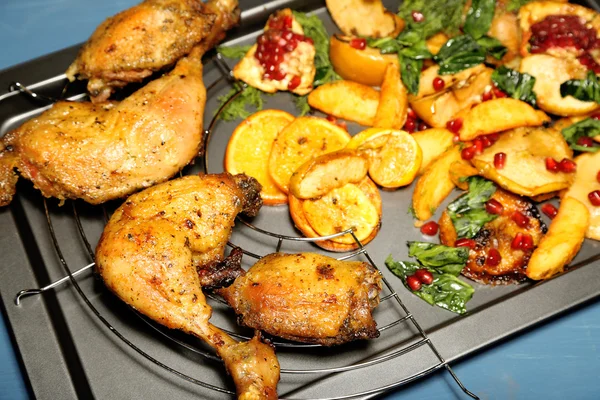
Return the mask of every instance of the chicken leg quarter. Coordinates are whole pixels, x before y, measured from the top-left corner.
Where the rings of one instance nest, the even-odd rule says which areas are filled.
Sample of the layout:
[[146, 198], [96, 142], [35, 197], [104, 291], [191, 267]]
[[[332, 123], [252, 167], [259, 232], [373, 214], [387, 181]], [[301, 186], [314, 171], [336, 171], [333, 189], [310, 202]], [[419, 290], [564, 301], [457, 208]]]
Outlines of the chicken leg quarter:
[[277, 397], [276, 388], [279, 377], [279, 365], [272, 347], [256, 337], [250, 341], [239, 343], [209, 322], [212, 311], [202, 292], [197, 269], [207, 264], [223, 260], [224, 249], [234, 224], [235, 217], [240, 211], [255, 216], [262, 203], [259, 193], [260, 185], [252, 178], [242, 175], [221, 174], [217, 175], [188, 176], [161, 184], [131, 196], [112, 216], [105, 229], [96, 250], [97, 267], [108, 288], [125, 302], [154, 320], [172, 329], [180, 329], [202, 339], [216, 350], [235, 382], [240, 399], [273, 399]]

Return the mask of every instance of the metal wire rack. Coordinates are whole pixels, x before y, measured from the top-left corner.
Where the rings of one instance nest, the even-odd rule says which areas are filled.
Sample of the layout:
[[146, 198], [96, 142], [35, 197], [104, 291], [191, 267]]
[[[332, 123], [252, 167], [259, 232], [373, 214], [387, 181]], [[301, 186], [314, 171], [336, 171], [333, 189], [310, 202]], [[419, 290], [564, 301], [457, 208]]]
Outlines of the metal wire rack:
[[[408, 325], [417, 331], [416, 338], [405, 345], [376, 356], [350, 364], [323, 368], [281, 368], [282, 380], [291, 375], [312, 375], [333, 374], [366, 368], [412, 352], [424, 346], [428, 348], [437, 361], [424, 370], [389, 384], [355, 393], [341, 395], [324, 399], [329, 400], [358, 398], [382, 393], [408, 383], [444, 368], [464, 393], [474, 399], [479, 398], [463, 385], [448, 363], [439, 352], [432, 341], [386, 278], [382, 275], [385, 287], [380, 299], [381, 303], [392, 302], [397, 310], [397, 318], [378, 328], [381, 333], [402, 325]], [[50, 284], [40, 288], [20, 290], [17, 294], [14, 302], [18, 306], [24, 296], [40, 294], [67, 282], [71, 283], [80, 297], [89, 309], [107, 329], [140, 355], [161, 368], [187, 381], [213, 391], [233, 396], [233, 391], [193, 377], [181, 372], [150, 355], [126, 337], [110, 323], [92, 302], [77, 282], [77, 277], [94, 266], [94, 251], [83, 226], [76, 202], [71, 202], [72, 216], [87, 254], [91, 262], [79, 270], [72, 270], [64, 255], [53, 224], [52, 213], [45, 198], [43, 204], [48, 228], [56, 254], [66, 275]], [[258, 234], [275, 239], [276, 243], [271, 247], [278, 253], [286, 241], [309, 243], [333, 238], [343, 235], [351, 235], [358, 246], [357, 250], [338, 258], [344, 260], [359, 257], [365, 257], [372, 266], [378, 268], [366, 249], [351, 229], [332, 235], [315, 238], [309, 238], [285, 235], [263, 229], [239, 217], [238, 221]], [[208, 360], [221, 361], [216, 355], [203, 349], [194, 343], [190, 344], [137, 312], [133, 311], [158, 335]], [[231, 71], [219, 56], [212, 59], [224, 74], [207, 87], [207, 92], [211, 92], [224, 78], [231, 80]], [[315, 348], [321, 345], [290, 342], [272, 338], [272, 342], [279, 351], [286, 348], [290, 349]], [[30, 88], [16, 82], [11, 88], [35, 99], [50, 102], [51, 98], [37, 94]], [[205, 133], [205, 149], [211, 137], [220, 114], [227, 103], [224, 103], [212, 119]], [[249, 340], [249, 336], [220, 327], [231, 335], [243, 340]], [[104, 223], [109, 220], [109, 212], [106, 207], [101, 206]], [[244, 254], [258, 260], [261, 255], [242, 249]], [[208, 293], [208, 297], [219, 304], [227, 304], [221, 299]], [[203, 172], [209, 171], [207, 157], [203, 156]], [[241, 93], [242, 87], [229, 101]], [[232, 243], [228, 243], [230, 247], [239, 247]], [[76, 99], [83, 97], [77, 94]]]

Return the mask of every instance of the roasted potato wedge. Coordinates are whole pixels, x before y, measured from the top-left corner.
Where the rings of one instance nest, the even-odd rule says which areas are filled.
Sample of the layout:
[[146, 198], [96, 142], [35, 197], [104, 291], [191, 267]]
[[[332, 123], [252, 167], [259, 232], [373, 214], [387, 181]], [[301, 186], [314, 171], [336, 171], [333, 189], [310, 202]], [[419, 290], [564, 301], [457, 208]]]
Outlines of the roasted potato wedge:
[[392, 63], [387, 66], [381, 87], [379, 105], [374, 120], [373, 126], [381, 128], [401, 129], [403, 127], [407, 117], [408, 102], [407, 95], [407, 91], [401, 80], [399, 66]]
[[425, 170], [423, 174], [418, 180], [413, 193], [412, 203], [415, 216], [422, 221], [429, 219], [434, 214], [435, 210], [453, 190], [455, 186], [450, 177], [450, 166], [455, 162], [461, 160], [460, 150], [458, 146], [454, 146], [442, 154], [431, 163]]
[[289, 182], [292, 175], [303, 163], [314, 157], [344, 148], [351, 138], [348, 132], [334, 124], [322, 118], [312, 117], [299, 117], [287, 126], [278, 134], [273, 143], [269, 157], [268, 166], [269, 174], [279, 189], [288, 194], [289, 189]]
[[[551, 157], [559, 161], [565, 158], [572, 158], [572, 153], [561, 133], [551, 128], [517, 128], [501, 134], [498, 141], [478, 155], [475, 155], [471, 161], [480, 174], [488, 179], [492, 180], [505, 189], [520, 195], [535, 196], [545, 193], [549, 193], [569, 187], [574, 179], [574, 174], [559, 172], [551, 172], [546, 169], [545, 158]], [[494, 155], [500, 152], [506, 153], [505, 166], [501, 169], [494, 168]]]
[[521, 38], [517, 16], [511, 12], [504, 11], [500, 2], [497, 2], [495, 14], [490, 27], [488, 35], [497, 39], [507, 48], [507, 52], [500, 61], [488, 56], [488, 61], [492, 61], [495, 64], [503, 63], [504, 64], [512, 62], [515, 58], [519, 56], [519, 52], [521, 43]]
[[450, 177], [452, 181], [456, 186], [462, 190], [468, 190], [468, 184], [465, 179], [471, 176], [474, 176], [479, 174], [477, 169], [469, 162], [465, 160], [454, 161], [450, 166]]
[[589, 226], [585, 234], [586, 237], [591, 239], [600, 240], [600, 207], [592, 205], [589, 200], [588, 194], [595, 190], [600, 190], [600, 182], [598, 182], [597, 175], [600, 170], [600, 152], [594, 153], [585, 153], [580, 155], [574, 159], [577, 165], [577, 170], [575, 174], [575, 178], [572, 184], [564, 194], [564, 197], [571, 197], [578, 200], [587, 207], [590, 215], [590, 221]]
[[558, 213], [551, 223], [547, 234], [543, 237], [538, 246], [532, 254], [526, 272], [527, 276], [531, 279], [538, 280], [547, 279], [564, 271], [564, 266], [568, 264], [575, 256], [579, 250], [584, 240], [585, 234], [588, 227], [590, 218], [588, 208], [578, 200], [572, 197], [564, 197], [560, 205]]
[[[317, 237], [337, 233], [353, 227], [355, 228], [355, 234], [363, 245], [374, 239], [378, 232], [381, 224], [381, 199], [377, 186], [366, 176], [360, 183], [356, 184], [349, 183], [342, 187], [334, 190], [317, 200], [301, 200], [290, 194], [289, 199], [290, 213], [297, 228], [307, 237]], [[326, 250], [341, 252], [355, 250], [358, 246], [350, 234], [315, 243]]]
[[537, 96], [537, 103], [540, 108], [545, 111], [557, 115], [566, 116], [587, 114], [600, 108], [600, 104], [593, 102], [583, 102], [571, 96], [562, 97], [560, 93], [560, 85], [564, 82], [571, 79], [584, 79], [588, 70], [576, 60], [568, 57], [556, 57], [551, 55], [541, 54], [533, 54], [522, 59], [520, 67], [520, 72], [534, 76], [536, 80], [534, 87], [534, 91]]
[[429, 164], [453, 145], [453, 140], [454, 134], [445, 128], [432, 128], [429, 129], [413, 133], [412, 136], [419, 145], [422, 151], [422, 162], [418, 174], [422, 174]]
[[405, 22], [395, 14], [387, 11], [380, 0], [327, 0], [326, 5], [334, 21], [341, 31], [348, 35], [374, 37], [396, 37], [404, 28]]
[[308, 95], [308, 102], [310, 106], [327, 114], [340, 118], [355, 122], [365, 126], [372, 126], [379, 104], [380, 93], [371, 87], [350, 81], [337, 81], [319, 86]]
[[481, 103], [476, 106], [467, 113], [464, 118], [462, 127], [459, 133], [460, 141], [470, 141], [481, 135], [489, 134], [519, 127], [532, 126], [538, 126], [551, 120], [544, 112], [536, 110], [526, 102], [511, 98], [498, 98]]
[[382, 83], [388, 63], [398, 65], [398, 57], [394, 54], [381, 54], [379, 50], [368, 47], [362, 50], [354, 48], [350, 45], [350, 37], [335, 35], [330, 40], [329, 56], [334, 69], [343, 79], [352, 81], [369, 86], [380, 86]]
[[432, 55], [436, 55], [446, 42], [450, 39], [447, 35], [442, 32], [439, 32], [431, 37], [426, 41], [426, 45], [429, 51]]
[[344, 186], [348, 183], [356, 183], [362, 181], [366, 176], [368, 172], [368, 160], [357, 152], [353, 150], [345, 149], [325, 154], [311, 159], [300, 166], [291, 176], [289, 190], [297, 199], [315, 199], [320, 197], [337, 188]]

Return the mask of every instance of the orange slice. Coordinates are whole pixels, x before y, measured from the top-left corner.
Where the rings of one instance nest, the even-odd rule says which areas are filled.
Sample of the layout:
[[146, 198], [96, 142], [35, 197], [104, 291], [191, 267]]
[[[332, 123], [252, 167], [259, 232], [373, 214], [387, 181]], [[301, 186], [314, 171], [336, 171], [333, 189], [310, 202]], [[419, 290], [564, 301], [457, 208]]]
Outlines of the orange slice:
[[354, 149], [362, 152], [367, 155], [370, 163], [369, 172], [370, 178], [383, 188], [393, 189], [410, 184], [414, 179], [419, 171], [422, 160], [422, 150], [416, 141], [409, 133], [399, 130], [376, 128], [370, 128], [354, 136], [347, 146], [348, 149]]
[[288, 125], [294, 121], [294, 116], [283, 111], [275, 110], [265, 110], [253, 114], [241, 123], [234, 131], [228, 143], [225, 156], [224, 165], [226, 171], [233, 174], [244, 173], [255, 178], [262, 185], [261, 196], [265, 205], [287, 204], [287, 194], [281, 191], [270, 176], [268, 170], [268, 161], [273, 143], [278, 134]]

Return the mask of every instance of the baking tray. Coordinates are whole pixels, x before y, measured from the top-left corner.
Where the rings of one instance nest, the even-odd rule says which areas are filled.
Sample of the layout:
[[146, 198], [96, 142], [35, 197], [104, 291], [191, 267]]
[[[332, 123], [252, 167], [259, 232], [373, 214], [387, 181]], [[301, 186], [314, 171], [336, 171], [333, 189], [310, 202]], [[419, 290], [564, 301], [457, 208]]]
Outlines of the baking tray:
[[[43, 286], [65, 275], [48, 228], [46, 206], [63, 259], [73, 271], [92, 262], [77, 225], [76, 212], [87, 240], [94, 247], [104, 226], [103, 209], [80, 202], [68, 202], [60, 208], [55, 200], [45, 201], [29, 182], [20, 181], [17, 196], [10, 207], [0, 209], [0, 250], [5, 257], [0, 274], [0, 297], [25, 368], [32, 393], [39, 398], [163, 398], [168, 395], [183, 398], [224, 398], [223, 394], [190, 383], [149, 362], [121, 341], [103, 325], [69, 284], [39, 296], [24, 298], [20, 307], [13, 304], [14, 295], [21, 289]], [[446, 360], [454, 361], [530, 326], [599, 296], [600, 244], [587, 240], [572, 265], [577, 266], [560, 277], [537, 284], [491, 287], [474, 284], [476, 291], [467, 315], [459, 316], [428, 305], [405, 290], [400, 281], [388, 272], [382, 261], [391, 253], [397, 259], [407, 259], [406, 240], [422, 240], [408, 212], [413, 187], [394, 192], [383, 192], [383, 226], [377, 238], [366, 247], [368, 252]], [[192, 377], [229, 390], [233, 388], [219, 362], [209, 360], [166, 339], [105, 289], [102, 283], [88, 271], [77, 278], [82, 290], [101, 314], [128, 339], [156, 359]], [[283, 374], [279, 390], [282, 396], [296, 398], [324, 398], [356, 393], [393, 384], [408, 377], [429, 371], [440, 362], [426, 345], [413, 351], [371, 366], [341, 373]], [[282, 368], [295, 370], [344, 366], [396, 352], [421, 338], [413, 325], [402, 323], [386, 329], [378, 339], [331, 348], [277, 348]], [[77, 54], [76, 46], [0, 72], [0, 89], [6, 90], [12, 81], [18, 81], [43, 94], [57, 97], [64, 85], [63, 72]], [[334, 27], [320, 1], [284, 1], [261, 4], [257, 1], [243, 2], [244, 24], [228, 36], [235, 44], [251, 41], [272, 10], [286, 6], [318, 13], [332, 32]], [[20, 93], [0, 94], [0, 136], [45, 109], [38, 102]], [[207, 146], [206, 160], [209, 172], [220, 172], [227, 140], [237, 123], [218, 121]], [[285, 235], [297, 236], [286, 207], [264, 207], [252, 224]], [[278, 240], [258, 233], [238, 223], [231, 241], [258, 255], [275, 251]], [[210, 87], [205, 119], [207, 127], [218, 105], [217, 97], [231, 88], [216, 64], [206, 58], [205, 83]], [[386, 300], [374, 313], [379, 326], [386, 326], [404, 315], [398, 304]], [[236, 330], [232, 312], [215, 302], [214, 324]], [[289, 94], [267, 96], [265, 108], [277, 108], [296, 113]], [[282, 251], [321, 251], [308, 243], [283, 242]], [[83, 93], [84, 85], [69, 85], [68, 97]], [[184, 173], [197, 173], [204, 162], [199, 158], [194, 166], [185, 169]], [[179, 339], [197, 348], [203, 348], [199, 342], [179, 334]], [[355, 134], [361, 127], [350, 124], [349, 130]], [[109, 211], [119, 205], [117, 201], [105, 206]]]

